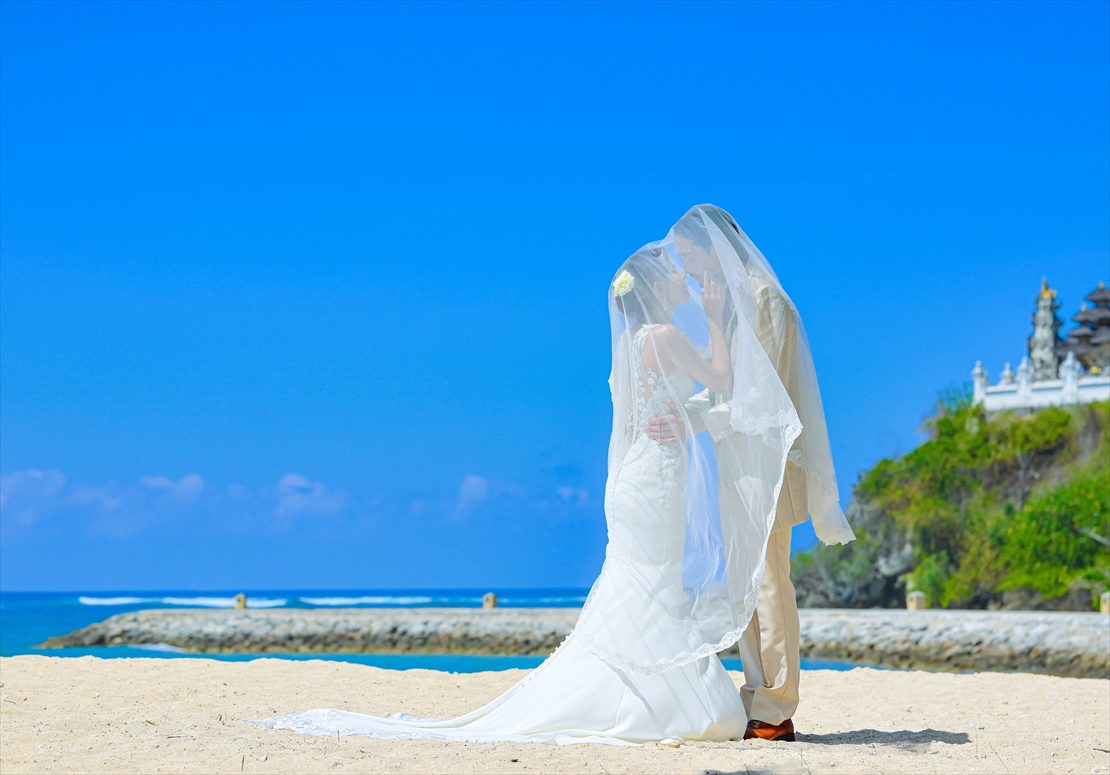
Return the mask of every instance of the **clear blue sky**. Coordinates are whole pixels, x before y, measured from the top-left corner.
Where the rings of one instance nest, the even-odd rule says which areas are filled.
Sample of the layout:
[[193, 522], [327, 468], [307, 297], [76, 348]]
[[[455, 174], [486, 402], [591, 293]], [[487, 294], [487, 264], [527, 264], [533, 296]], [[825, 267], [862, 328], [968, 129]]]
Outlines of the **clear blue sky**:
[[805, 318], [817, 362], [844, 502], [859, 473], [881, 457], [912, 449], [939, 390], [966, 382], [976, 358], [996, 377], [1005, 362], [1020, 360], [1041, 275], [1048, 275], [1068, 316], [1100, 278], [1110, 279], [1108, 3], [444, 3], [1, 3], [0, 15], [0, 586], [6, 589], [477, 587], [589, 585], [600, 566], [605, 539], [601, 504], [610, 419], [607, 284], [619, 262], [697, 203], [715, 202], [733, 213], [774, 265]]

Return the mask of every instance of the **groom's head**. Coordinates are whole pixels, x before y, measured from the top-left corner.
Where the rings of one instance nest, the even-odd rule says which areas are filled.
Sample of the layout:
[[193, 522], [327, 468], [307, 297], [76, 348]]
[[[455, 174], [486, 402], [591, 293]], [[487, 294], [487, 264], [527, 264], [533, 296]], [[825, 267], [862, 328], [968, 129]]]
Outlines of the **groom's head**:
[[700, 285], [706, 275], [723, 285], [725, 281], [724, 273], [708, 232], [703, 222], [704, 215], [695, 207], [683, 217], [675, 226], [673, 232], [673, 239], [676, 252], [681, 260], [683, 269], [690, 278]]

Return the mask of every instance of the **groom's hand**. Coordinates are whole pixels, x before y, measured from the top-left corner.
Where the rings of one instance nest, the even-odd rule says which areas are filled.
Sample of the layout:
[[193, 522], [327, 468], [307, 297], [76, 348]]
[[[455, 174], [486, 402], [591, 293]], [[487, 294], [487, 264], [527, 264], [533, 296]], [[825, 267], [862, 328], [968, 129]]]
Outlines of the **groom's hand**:
[[645, 426], [645, 431], [648, 436], [661, 444], [673, 444], [686, 439], [686, 425], [672, 401], [668, 400], [667, 404], [674, 413], [654, 417], [648, 420]]

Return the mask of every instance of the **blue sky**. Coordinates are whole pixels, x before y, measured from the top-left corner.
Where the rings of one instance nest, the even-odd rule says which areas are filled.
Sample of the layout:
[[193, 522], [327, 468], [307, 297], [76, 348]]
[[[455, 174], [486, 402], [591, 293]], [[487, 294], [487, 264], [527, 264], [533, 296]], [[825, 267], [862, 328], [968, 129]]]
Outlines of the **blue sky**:
[[0, 584], [4, 589], [321, 588], [588, 586], [599, 568], [605, 543], [601, 502], [610, 419], [607, 283], [623, 258], [659, 236], [693, 203], [714, 202], [730, 210], [772, 263], [805, 318], [819, 372], [844, 504], [859, 473], [881, 457], [912, 449], [939, 391], [966, 382], [976, 358], [996, 377], [1005, 362], [1020, 360], [1040, 279], [1047, 274], [1068, 316], [1110, 268], [1108, 3], [778, 3], [774, 4], [1, 3], [0, 23]]

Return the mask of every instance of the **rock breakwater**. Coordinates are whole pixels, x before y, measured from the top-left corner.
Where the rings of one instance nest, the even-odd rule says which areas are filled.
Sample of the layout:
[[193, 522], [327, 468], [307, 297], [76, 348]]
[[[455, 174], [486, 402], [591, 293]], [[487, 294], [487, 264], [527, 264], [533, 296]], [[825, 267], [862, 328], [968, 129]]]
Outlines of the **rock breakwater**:
[[43, 648], [82, 646], [142, 645], [168, 644], [192, 652], [225, 653], [340, 653], [518, 655], [544, 655], [554, 650], [570, 631], [578, 617], [579, 609], [449, 609], [443, 608], [363, 609], [262, 609], [228, 610], [199, 609], [149, 610], [117, 615], [98, 623], [42, 643]]
[[[580, 612], [576, 609], [342, 609], [152, 610], [123, 614], [40, 644], [44, 648], [168, 644], [191, 652], [282, 653], [489, 654], [544, 655], [551, 652], [571, 630]], [[836, 610], [805, 609], [801, 613], [801, 650], [802, 656], [904, 668], [958, 671], [1022, 671], [1074, 677], [1110, 678], [1110, 618], [1096, 613], [958, 611]]]
[[1110, 678], [1110, 617], [1095, 613], [1018, 611], [944, 610], [912, 611], [881, 609], [801, 610], [801, 655], [900, 668], [957, 671], [1033, 672], [1067, 677]]

